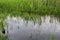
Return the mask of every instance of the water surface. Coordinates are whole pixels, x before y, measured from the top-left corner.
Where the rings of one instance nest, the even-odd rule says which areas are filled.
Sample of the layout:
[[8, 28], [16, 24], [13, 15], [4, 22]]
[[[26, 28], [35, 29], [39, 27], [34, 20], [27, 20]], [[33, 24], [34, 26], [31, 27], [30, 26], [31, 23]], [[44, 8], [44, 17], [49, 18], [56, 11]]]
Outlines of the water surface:
[[8, 37], [8, 40], [60, 40], [60, 25], [59, 18], [57, 18], [53, 16], [41, 16], [39, 21], [38, 18], [34, 21], [35, 20], [26, 20], [21, 17], [7, 17], [4, 22], [4, 26], [6, 30], [6, 33]]

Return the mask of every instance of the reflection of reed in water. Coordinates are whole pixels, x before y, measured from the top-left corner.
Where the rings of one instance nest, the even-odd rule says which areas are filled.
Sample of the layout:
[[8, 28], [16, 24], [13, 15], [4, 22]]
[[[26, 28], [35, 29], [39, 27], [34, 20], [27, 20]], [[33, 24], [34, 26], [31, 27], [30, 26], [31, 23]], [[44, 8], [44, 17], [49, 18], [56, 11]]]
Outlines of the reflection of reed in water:
[[[26, 20], [23, 20], [21, 19], [21, 20], [19, 19], [20, 21], [17, 20], [17, 21], [14, 21], [14, 24], [17, 24], [17, 26], [16, 26], [17, 28], [16, 29], [21, 29], [22, 27], [26, 27], [24, 29], [21, 30], [26, 31], [24, 29], [27, 28], [28, 30], [31, 30], [31, 31], [29, 31], [30, 32], [32, 31], [32, 33], [28, 35], [28, 38], [27, 38], [29, 40], [39, 39], [39, 37], [41, 36], [41, 39], [43, 39], [44, 38], [44, 40], [46, 35], [44, 33], [48, 30], [47, 36], [49, 32], [49, 36], [46, 37], [47, 40], [54, 40], [55, 38], [54, 36], [55, 36], [55, 31], [54, 30], [57, 30], [55, 29], [56, 28], [56, 25], [55, 24], [57, 23], [56, 19], [54, 19], [49, 16], [49, 17], [46, 17], [42, 19], [43, 21], [39, 21], [37, 20], [38, 21], [28, 20], [26, 21]], [[51, 33], [51, 31], [54, 32], [54, 35], [53, 35], [53, 33]], [[46, 28], [43, 27], [47, 27], [47, 30], [43, 30], [46, 29]], [[11, 23], [13, 23], [12, 20]], [[44, 34], [44, 35], [42, 36], [42, 34]], [[46, 23], [47, 21], [48, 23]], [[12, 24], [10, 24], [11, 26]], [[45, 21], [45, 22], [42, 22]], [[51, 21], [51, 24], [50, 21]], [[45, 23], [45, 24], [42, 23]], [[48, 24], [46, 25], [46, 24]], [[23, 25], [25, 25], [23, 26]], [[43, 25], [45, 25], [43, 26]], [[47, 26], [47, 25], [49, 25]], [[50, 28], [48, 29], [48, 28]], [[49, 29], [51, 29], [49, 30]], [[54, 29], [52, 30], [52, 29]], [[41, 33], [43, 33], [41, 34]], [[15, 26], [15, 25], [14, 26]], [[15, 28], [15, 27], [14, 28]], [[15, 30], [15, 29], [14, 30]], [[10, 30], [11, 31], [11, 30]], [[18, 31], [18, 30], [17, 31]], [[20, 31], [20, 30], [19, 30]], [[27, 31], [28, 32], [28, 31]], [[51, 34], [50, 34], [51, 33]], [[13, 34], [14, 35], [14, 34]], [[41, 35], [40, 35], [41, 34]]]
[[29, 37], [29, 40], [32, 40], [32, 32]]

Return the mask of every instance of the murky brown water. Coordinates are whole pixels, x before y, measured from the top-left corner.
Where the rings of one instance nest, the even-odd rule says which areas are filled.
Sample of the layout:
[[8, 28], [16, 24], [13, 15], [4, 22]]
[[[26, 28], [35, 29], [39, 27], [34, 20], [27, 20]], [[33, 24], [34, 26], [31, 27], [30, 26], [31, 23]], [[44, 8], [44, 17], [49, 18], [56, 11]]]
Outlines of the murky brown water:
[[24, 20], [23, 18], [19, 17], [15, 18], [17, 17], [7, 17], [9, 18], [5, 19], [4, 24], [5, 30], [6, 28], [6, 33], [8, 37], [9, 40], [60, 40], [60, 27], [59, 18], [54, 17], [52, 16], [53, 17], [49, 16], [43, 16], [45, 17], [42, 16], [40, 21], [36, 20], [37, 21], [29, 20]]

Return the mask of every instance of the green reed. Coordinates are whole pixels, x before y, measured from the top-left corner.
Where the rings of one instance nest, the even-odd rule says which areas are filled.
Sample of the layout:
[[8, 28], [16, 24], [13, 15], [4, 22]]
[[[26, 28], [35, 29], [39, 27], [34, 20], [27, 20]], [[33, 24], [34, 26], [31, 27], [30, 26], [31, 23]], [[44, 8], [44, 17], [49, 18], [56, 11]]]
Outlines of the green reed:
[[11, 13], [16, 12], [18, 14], [20, 12], [27, 12], [31, 13], [31, 12], [39, 14], [55, 14], [55, 15], [60, 13], [60, 7], [59, 3], [60, 5], [60, 0], [16, 0], [18, 1], [14, 0], [3, 0], [1, 1], [0, 2], [0, 11], [2, 12], [6, 12]]

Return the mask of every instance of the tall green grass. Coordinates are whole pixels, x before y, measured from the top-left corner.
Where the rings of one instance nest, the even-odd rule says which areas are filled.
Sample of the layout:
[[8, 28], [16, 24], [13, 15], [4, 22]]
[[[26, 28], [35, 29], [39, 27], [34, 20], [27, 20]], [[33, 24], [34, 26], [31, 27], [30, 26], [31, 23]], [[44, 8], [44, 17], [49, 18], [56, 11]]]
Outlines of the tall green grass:
[[0, 0], [0, 11], [3, 12], [13, 13], [16, 12], [16, 13], [23, 12], [30, 12], [28, 13], [32, 12], [40, 14], [59, 14], [60, 12], [60, 0]]

